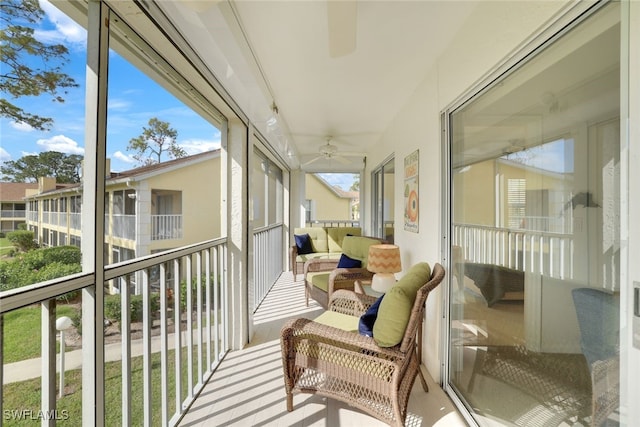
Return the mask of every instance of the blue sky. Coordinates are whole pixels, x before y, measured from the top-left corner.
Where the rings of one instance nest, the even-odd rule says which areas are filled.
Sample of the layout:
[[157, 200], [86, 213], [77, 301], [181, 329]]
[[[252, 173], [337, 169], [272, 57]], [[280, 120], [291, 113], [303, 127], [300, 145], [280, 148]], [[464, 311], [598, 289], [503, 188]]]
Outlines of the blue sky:
[[[64, 103], [53, 102], [50, 95], [38, 97], [26, 97], [9, 100], [29, 112], [54, 118], [52, 130], [44, 132], [35, 130], [27, 125], [0, 118], [0, 161], [16, 160], [25, 155], [48, 151], [58, 151], [70, 154], [84, 154], [85, 75], [86, 53], [86, 31], [49, 3], [41, 0], [41, 5], [47, 14], [34, 35], [43, 42], [64, 44], [70, 50], [69, 61], [64, 67], [64, 72], [73, 77], [80, 86], [68, 89]], [[126, 149], [129, 140], [140, 135], [150, 118], [154, 117], [167, 122], [178, 131], [177, 143], [191, 155], [220, 147], [220, 133], [217, 129], [131, 65], [113, 51], [110, 56], [108, 118], [107, 157], [111, 158], [112, 171], [121, 171], [137, 166]], [[32, 58], [33, 64], [38, 59]]]

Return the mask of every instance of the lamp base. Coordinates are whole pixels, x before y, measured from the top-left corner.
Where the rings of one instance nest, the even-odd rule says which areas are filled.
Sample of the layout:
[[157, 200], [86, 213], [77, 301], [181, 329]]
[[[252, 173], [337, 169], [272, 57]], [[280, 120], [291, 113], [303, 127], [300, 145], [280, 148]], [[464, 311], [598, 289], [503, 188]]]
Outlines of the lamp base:
[[393, 273], [375, 273], [372, 279], [371, 288], [375, 291], [379, 292], [384, 293], [388, 292], [396, 283], [396, 279]]

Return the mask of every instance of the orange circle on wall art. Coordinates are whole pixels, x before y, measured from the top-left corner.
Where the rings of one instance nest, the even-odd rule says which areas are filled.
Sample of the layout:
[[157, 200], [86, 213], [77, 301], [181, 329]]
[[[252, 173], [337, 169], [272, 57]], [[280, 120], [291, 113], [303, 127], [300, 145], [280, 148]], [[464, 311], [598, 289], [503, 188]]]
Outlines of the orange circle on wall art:
[[417, 220], [418, 214], [418, 198], [416, 190], [412, 190], [409, 195], [407, 209], [407, 213], [410, 221], [414, 222]]

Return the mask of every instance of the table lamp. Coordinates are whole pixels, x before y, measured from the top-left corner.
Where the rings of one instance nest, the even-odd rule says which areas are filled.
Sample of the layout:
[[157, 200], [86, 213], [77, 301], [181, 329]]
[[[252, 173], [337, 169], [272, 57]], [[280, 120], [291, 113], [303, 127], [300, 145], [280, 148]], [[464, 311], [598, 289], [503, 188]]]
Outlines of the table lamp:
[[375, 291], [385, 293], [397, 282], [393, 273], [402, 271], [400, 253], [398, 246], [389, 244], [379, 244], [377, 245], [370, 245], [367, 260], [367, 270], [371, 272], [375, 273], [372, 280], [371, 288]]

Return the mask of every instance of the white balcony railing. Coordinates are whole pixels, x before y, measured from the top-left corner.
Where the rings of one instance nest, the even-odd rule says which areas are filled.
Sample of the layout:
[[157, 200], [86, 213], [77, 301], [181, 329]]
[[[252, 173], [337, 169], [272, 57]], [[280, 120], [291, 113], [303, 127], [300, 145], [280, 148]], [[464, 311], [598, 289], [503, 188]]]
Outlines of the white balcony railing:
[[477, 225], [454, 224], [453, 229], [453, 245], [461, 247], [463, 251], [463, 256], [466, 261], [499, 265], [527, 272], [543, 274], [550, 277], [565, 279], [572, 279], [574, 270], [573, 265], [574, 242], [571, 234], [552, 233], [526, 230], [516, 230]]
[[[136, 236], [136, 228], [135, 223], [136, 217], [135, 215], [113, 214], [111, 216], [112, 221], [111, 234], [116, 237], [122, 238], [124, 239], [135, 240]], [[107, 229], [109, 227], [104, 227]]]
[[26, 211], [24, 210], [1, 210], [0, 212], [0, 216], [3, 218], [25, 218], [26, 216]]
[[152, 229], [151, 240], [156, 240], [179, 239], [183, 237], [182, 220], [182, 215], [151, 215], [151, 223]]
[[306, 223], [306, 227], [356, 227], [360, 226], [359, 220], [313, 220]]
[[283, 235], [283, 228], [282, 223], [261, 228], [254, 230], [253, 237], [254, 261], [253, 260], [254, 284], [251, 291], [254, 295], [249, 295], [249, 301], [252, 301], [253, 306], [251, 307], [254, 313], [282, 272], [283, 268], [283, 256], [284, 252]]
[[69, 216], [70, 223], [69, 226], [72, 229], [77, 230], [81, 230], [81, 213], [70, 213]]
[[[57, 399], [56, 352], [56, 298], [69, 292], [94, 288], [95, 274], [78, 274], [0, 293], [0, 349], [7, 349], [4, 337], [30, 332], [20, 330], [22, 323], [8, 321], [6, 314], [38, 304], [41, 308], [41, 347], [33, 364], [22, 361], [6, 363], [0, 350], [0, 396], [6, 395], [8, 384], [22, 381], [35, 371], [31, 378], [40, 378], [40, 408], [20, 407], [10, 407], [0, 398], [0, 414], [59, 414], [74, 424], [92, 424], [91, 420], [81, 419], [88, 404], [89, 415], [95, 405], [105, 407], [105, 425], [152, 425], [175, 426], [204, 387], [230, 347], [229, 340], [230, 313], [226, 265], [227, 261], [227, 244], [224, 238], [204, 242], [170, 251], [111, 265], [104, 272], [105, 283], [112, 280], [121, 282], [119, 340], [103, 346], [94, 330], [95, 320], [92, 315], [93, 290], [84, 295], [81, 313], [85, 313], [85, 301], [90, 302], [86, 311], [91, 316], [82, 320], [82, 349], [65, 353], [67, 361], [65, 372], [76, 369], [84, 371], [91, 368], [90, 358], [97, 360], [96, 347], [103, 356], [105, 364], [96, 366], [97, 370], [105, 369], [105, 382], [101, 388], [92, 374], [77, 376], [69, 374], [67, 384], [71, 389], [63, 399]], [[142, 320], [135, 331], [132, 327], [133, 307], [142, 311]], [[140, 307], [134, 303], [132, 294], [136, 285], [142, 294]], [[159, 272], [157, 289], [151, 286], [151, 272]], [[49, 422], [41, 425], [56, 425], [53, 419]], [[74, 400], [70, 395], [75, 393], [78, 397]], [[75, 358], [77, 366], [70, 366]]]

